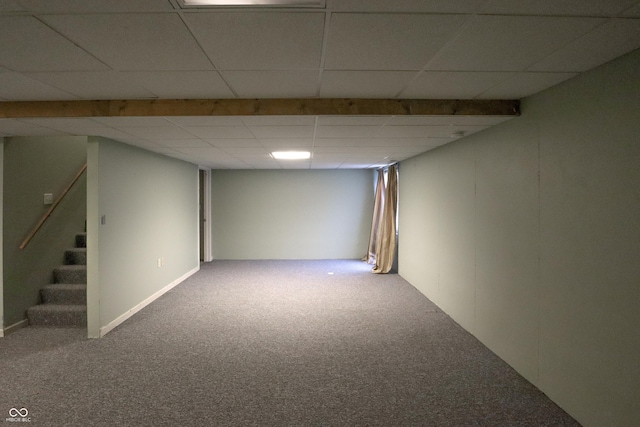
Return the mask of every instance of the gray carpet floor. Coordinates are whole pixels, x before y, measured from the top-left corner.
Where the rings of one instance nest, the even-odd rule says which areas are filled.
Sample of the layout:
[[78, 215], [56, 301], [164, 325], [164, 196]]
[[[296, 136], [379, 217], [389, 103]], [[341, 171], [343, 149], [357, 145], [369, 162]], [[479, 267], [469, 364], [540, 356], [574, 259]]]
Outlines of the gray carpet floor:
[[32, 425], [55, 426], [507, 426], [578, 426], [577, 422], [458, 325], [398, 275], [373, 275], [368, 265], [358, 261], [214, 261], [98, 341], [85, 339], [85, 330], [27, 327], [0, 340], [0, 424], [26, 425], [6, 422], [11, 408], [27, 408]]

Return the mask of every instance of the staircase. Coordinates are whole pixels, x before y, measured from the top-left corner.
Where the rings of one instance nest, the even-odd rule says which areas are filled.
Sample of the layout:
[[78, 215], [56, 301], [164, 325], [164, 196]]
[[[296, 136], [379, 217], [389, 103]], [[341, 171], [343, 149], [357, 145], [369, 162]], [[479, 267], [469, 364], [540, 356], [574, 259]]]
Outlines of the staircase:
[[53, 284], [47, 285], [41, 289], [42, 304], [31, 307], [27, 311], [27, 315], [30, 325], [41, 326], [76, 327], [86, 327], [87, 323], [86, 288], [87, 278], [86, 255], [86, 233], [77, 234], [75, 241], [76, 247], [65, 251], [64, 265], [55, 268], [53, 272]]

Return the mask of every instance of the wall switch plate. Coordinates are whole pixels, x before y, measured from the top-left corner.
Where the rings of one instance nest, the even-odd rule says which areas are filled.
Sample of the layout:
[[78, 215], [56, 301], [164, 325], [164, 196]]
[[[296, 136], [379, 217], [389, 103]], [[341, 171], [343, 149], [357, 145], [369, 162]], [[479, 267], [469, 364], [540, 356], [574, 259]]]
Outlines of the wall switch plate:
[[53, 194], [51, 193], [44, 193], [44, 205], [52, 205], [53, 203]]

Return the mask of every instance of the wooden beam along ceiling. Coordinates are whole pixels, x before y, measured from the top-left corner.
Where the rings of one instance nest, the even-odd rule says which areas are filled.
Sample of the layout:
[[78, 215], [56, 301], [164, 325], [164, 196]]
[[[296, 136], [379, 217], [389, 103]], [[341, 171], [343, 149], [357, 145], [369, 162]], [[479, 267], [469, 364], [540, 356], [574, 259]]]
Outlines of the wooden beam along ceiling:
[[148, 100], [84, 100], [62, 101], [20, 101], [0, 102], [0, 118], [84, 117], [205, 116], [315, 115], [421, 115], [516, 116], [520, 114], [520, 104], [518, 100], [479, 100], [387, 99], [312, 98], [307, 99], [170, 99]]

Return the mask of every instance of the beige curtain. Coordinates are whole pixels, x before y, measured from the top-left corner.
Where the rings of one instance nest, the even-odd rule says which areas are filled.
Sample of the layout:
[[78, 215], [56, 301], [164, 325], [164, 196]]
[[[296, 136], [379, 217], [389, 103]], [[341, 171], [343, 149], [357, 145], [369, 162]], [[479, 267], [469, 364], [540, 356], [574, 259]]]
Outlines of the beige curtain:
[[377, 240], [378, 230], [380, 227], [380, 222], [383, 215], [384, 205], [385, 188], [384, 175], [382, 170], [377, 170], [377, 181], [374, 202], [374, 207], [372, 224], [368, 249], [367, 254], [362, 261], [366, 261], [370, 264], [375, 264], [377, 249]]
[[383, 169], [378, 171], [377, 187], [375, 197], [373, 218], [368, 253], [363, 259], [369, 263], [374, 265], [373, 273], [388, 273], [391, 269], [394, 261], [396, 242], [396, 222], [398, 183], [397, 174], [397, 165], [391, 165], [387, 171], [387, 179], [385, 184], [384, 173]]

